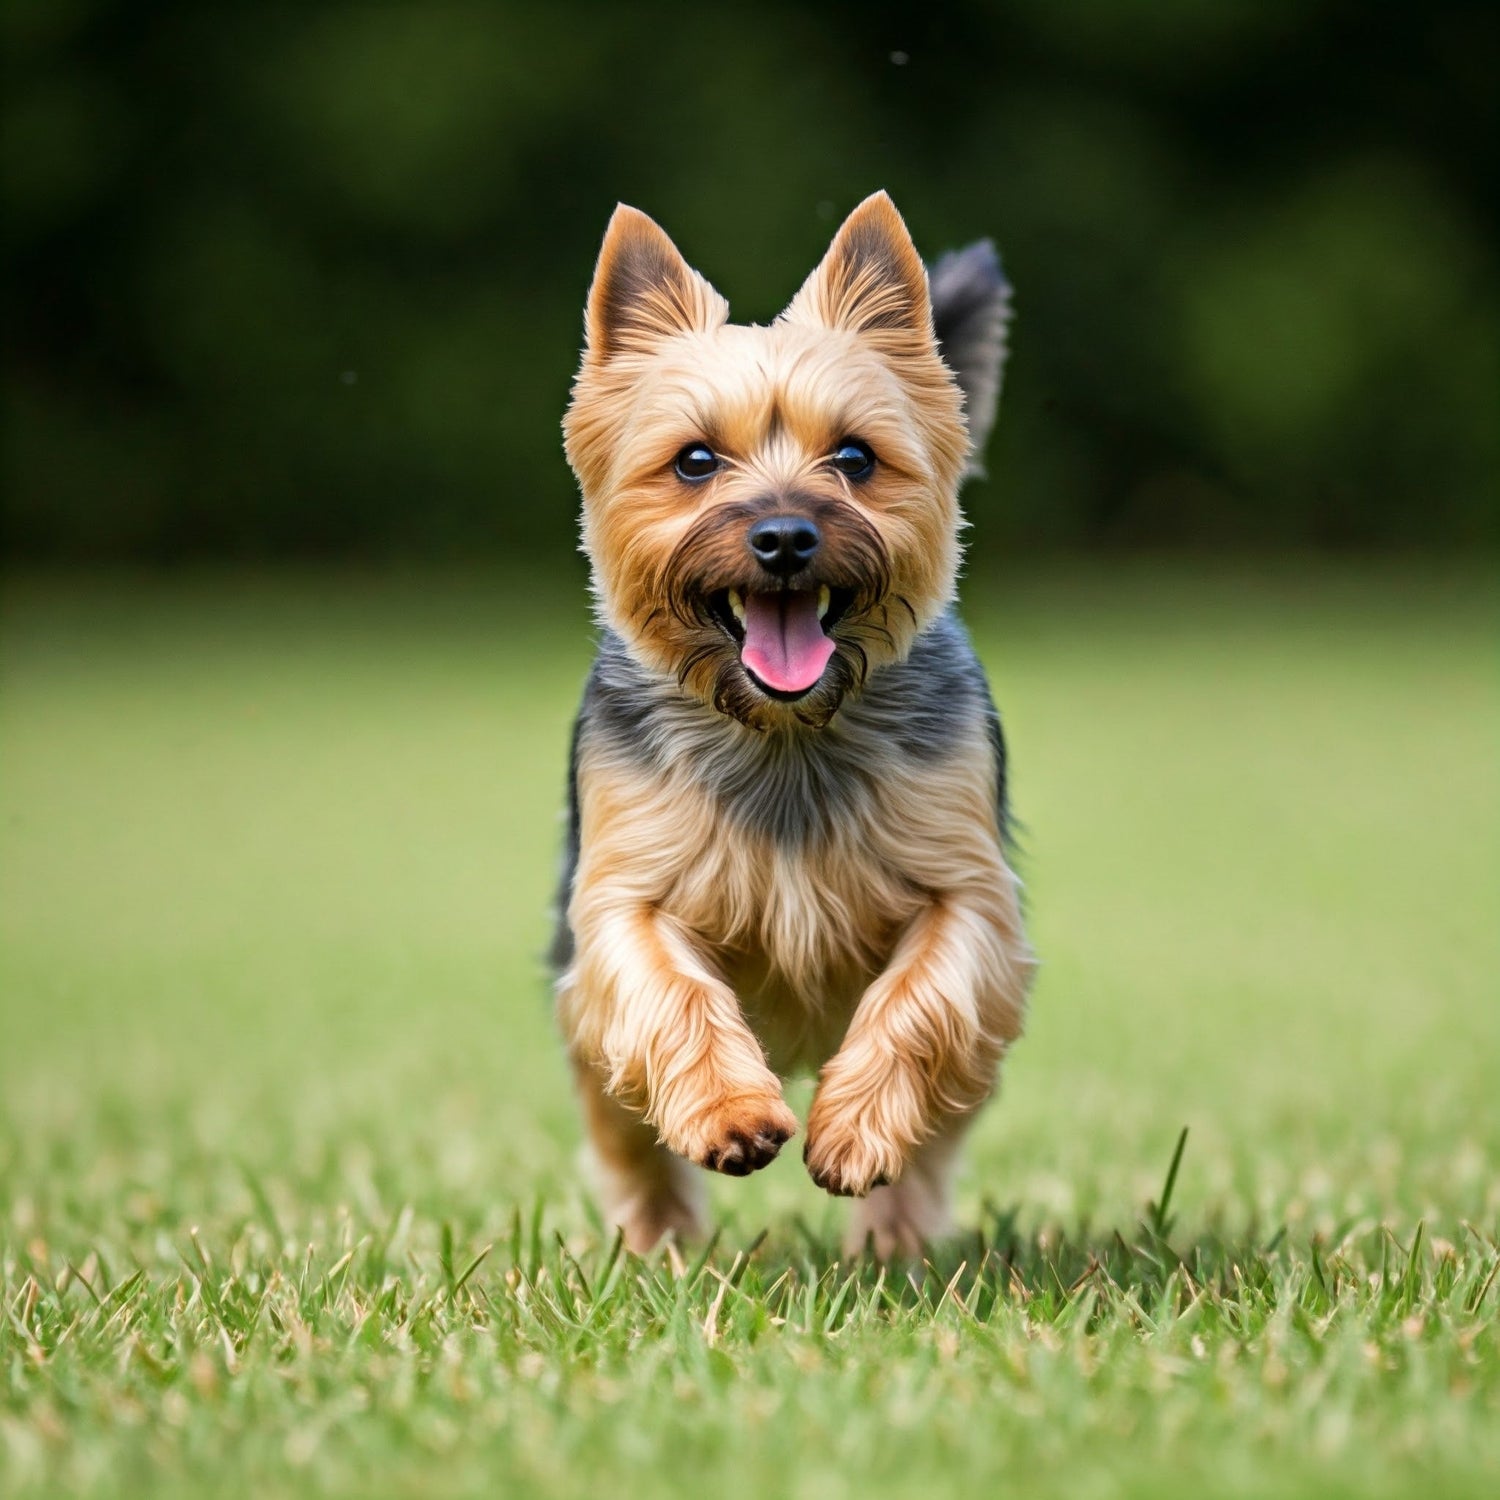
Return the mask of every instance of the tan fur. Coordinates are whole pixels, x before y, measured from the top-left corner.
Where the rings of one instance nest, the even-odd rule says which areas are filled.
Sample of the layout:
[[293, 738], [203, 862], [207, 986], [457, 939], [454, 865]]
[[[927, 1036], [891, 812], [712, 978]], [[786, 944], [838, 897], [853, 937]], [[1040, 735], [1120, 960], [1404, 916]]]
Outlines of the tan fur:
[[[969, 451], [960, 393], [933, 344], [925, 273], [890, 200], [879, 194], [854, 213], [786, 313], [768, 328], [727, 324], [727, 304], [685, 263], [660, 230], [636, 210], [618, 209], [607, 233], [589, 303], [588, 346], [564, 426], [567, 454], [584, 490], [583, 537], [602, 617], [658, 669], [675, 673], [702, 642], [701, 634], [668, 607], [667, 570], [679, 545], [705, 514], [768, 495], [797, 493], [846, 505], [877, 533], [891, 566], [886, 607], [859, 639], [870, 666], [905, 655], [912, 637], [952, 599], [958, 556], [957, 486]], [[823, 462], [833, 446], [851, 431], [863, 435], [881, 456], [878, 477], [858, 490]], [[687, 496], [671, 470], [675, 454], [701, 437], [728, 461], [728, 472]], [[662, 278], [639, 317], [617, 326], [616, 282], [640, 285], [622, 264], [645, 247], [647, 268]], [[894, 240], [905, 279], [893, 283], [850, 255], [873, 236]], [[705, 696], [716, 663], [710, 655], [686, 683]], [[795, 718], [795, 711], [770, 702], [758, 706], [762, 724]]]
[[[994, 753], [977, 726], [942, 759], [919, 770], [893, 755], [853, 813], [820, 837], [794, 846], [740, 826], [704, 787], [690, 755], [647, 763], [583, 739], [577, 767], [580, 850], [568, 915], [577, 950], [558, 987], [559, 1005], [609, 1210], [637, 1250], [698, 1225], [697, 1202], [674, 1157], [736, 1173], [764, 1165], [796, 1129], [777, 1075], [821, 1067], [804, 1153], [813, 1178], [832, 1193], [870, 1197], [853, 1230], [884, 1254], [910, 1251], [945, 1225], [947, 1168], [967, 1119], [991, 1091], [1002, 1052], [1019, 1033], [1032, 962], [997, 823]], [[836, 696], [816, 716], [748, 691], [725, 697], [734, 644], [693, 616], [678, 598], [729, 577], [744, 546], [741, 504], [788, 496], [823, 507], [832, 567], [847, 566], [856, 603], [838, 635], [872, 667], [901, 657], [953, 596], [960, 518], [955, 495], [968, 450], [958, 393], [933, 344], [924, 270], [893, 206], [882, 194], [858, 208], [783, 318], [767, 329], [729, 326], [726, 306], [646, 217], [622, 208], [610, 225], [588, 309], [588, 347], [566, 423], [567, 450], [584, 490], [584, 533], [601, 614], [639, 659], [732, 716], [726, 734], [817, 733], [839, 707]], [[877, 476], [858, 489], [824, 462], [831, 448], [856, 432], [881, 456]], [[726, 458], [726, 471], [691, 491], [671, 472], [675, 453], [701, 439]]]
[[869, 1246], [880, 1259], [896, 1256], [917, 1257], [950, 1230], [950, 1185], [958, 1150], [973, 1116], [945, 1118], [934, 1129], [931, 1137], [913, 1151], [896, 1183], [876, 1187], [856, 1204], [845, 1239], [846, 1251], [853, 1256]]
[[703, 1232], [703, 1187], [691, 1165], [662, 1145], [654, 1129], [608, 1091], [605, 1079], [596, 1067], [574, 1059], [574, 1077], [583, 1110], [595, 1185], [609, 1220], [627, 1229], [632, 1249], [649, 1248], [665, 1236], [694, 1237]]

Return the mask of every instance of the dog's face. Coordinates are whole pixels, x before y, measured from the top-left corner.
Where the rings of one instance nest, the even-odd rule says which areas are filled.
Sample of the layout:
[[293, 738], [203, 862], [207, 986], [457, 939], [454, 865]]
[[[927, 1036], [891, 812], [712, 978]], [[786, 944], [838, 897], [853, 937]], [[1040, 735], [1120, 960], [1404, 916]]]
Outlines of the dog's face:
[[824, 259], [785, 312], [768, 328], [731, 325], [727, 305], [648, 217], [622, 205], [609, 224], [588, 303], [587, 345], [565, 424], [567, 454], [583, 489], [583, 540], [603, 618], [644, 662], [677, 675], [683, 688], [751, 727], [823, 726], [872, 668], [905, 655], [914, 636], [952, 597], [958, 556], [958, 488], [969, 446], [960, 391], [936, 348], [926, 272], [894, 205], [882, 192], [865, 201], [841, 227]]

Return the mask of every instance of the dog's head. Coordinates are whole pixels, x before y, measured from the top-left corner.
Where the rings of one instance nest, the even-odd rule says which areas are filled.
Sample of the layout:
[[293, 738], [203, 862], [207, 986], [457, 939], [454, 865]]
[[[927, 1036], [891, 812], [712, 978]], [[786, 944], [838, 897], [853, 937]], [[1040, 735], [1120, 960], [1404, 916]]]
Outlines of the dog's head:
[[[583, 536], [601, 616], [644, 662], [675, 674], [684, 688], [749, 726], [824, 725], [873, 668], [904, 656], [914, 637], [952, 599], [959, 553], [957, 492], [971, 447], [962, 390], [939, 352], [926, 270], [893, 203], [880, 192], [856, 208], [787, 310], [768, 327], [732, 325], [725, 300], [687, 264], [665, 233], [647, 216], [622, 205], [609, 223], [588, 301], [586, 349], [564, 425], [567, 453], [583, 492]], [[990, 303], [991, 409], [1003, 342], [1004, 291], [995, 266]]]

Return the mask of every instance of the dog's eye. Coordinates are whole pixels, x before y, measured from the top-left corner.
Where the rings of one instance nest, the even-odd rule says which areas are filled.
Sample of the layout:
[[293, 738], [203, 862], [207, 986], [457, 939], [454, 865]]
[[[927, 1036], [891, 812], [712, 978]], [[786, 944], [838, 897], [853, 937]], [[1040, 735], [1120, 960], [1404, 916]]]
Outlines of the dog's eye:
[[840, 444], [829, 459], [832, 466], [847, 477], [856, 480], [866, 479], [874, 471], [875, 457], [869, 446], [859, 441], [849, 440]]
[[720, 466], [720, 459], [704, 444], [696, 443], [689, 445], [679, 452], [675, 461], [675, 470], [678, 476], [690, 482], [698, 482], [711, 476]]

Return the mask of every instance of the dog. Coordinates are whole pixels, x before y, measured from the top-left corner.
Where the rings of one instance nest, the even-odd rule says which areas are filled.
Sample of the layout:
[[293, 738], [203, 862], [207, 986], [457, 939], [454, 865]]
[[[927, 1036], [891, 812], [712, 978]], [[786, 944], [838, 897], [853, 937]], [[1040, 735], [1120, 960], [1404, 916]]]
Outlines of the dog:
[[610, 219], [586, 305], [584, 352], [563, 425], [566, 455], [582, 491], [582, 535], [602, 637], [572, 735], [569, 829], [554, 958], [557, 1005], [603, 1205], [634, 1252], [704, 1231], [703, 1168], [741, 1177], [768, 1164], [798, 1129], [780, 1080], [796, 1070], [819, 1070], [803, 1150], [808, 1174], [828, 1193], [856, 1198], [849, 1249], [911, 1256], [948, 1231], [955, 1152], [1019, 1033], [1034, 965], [1008, 851], [1005, 742], [984, 674], [954, 610], [962, 522], [957, 495], [993, 423], [1007, 335], [1010, 293], [988, 241], [942, 258], [929, 275], [891, 198], [878, 192], [854, 209], [791, 304], [769, 327], [730, 324], [727, 304], [649, 216], [621, 204]]

